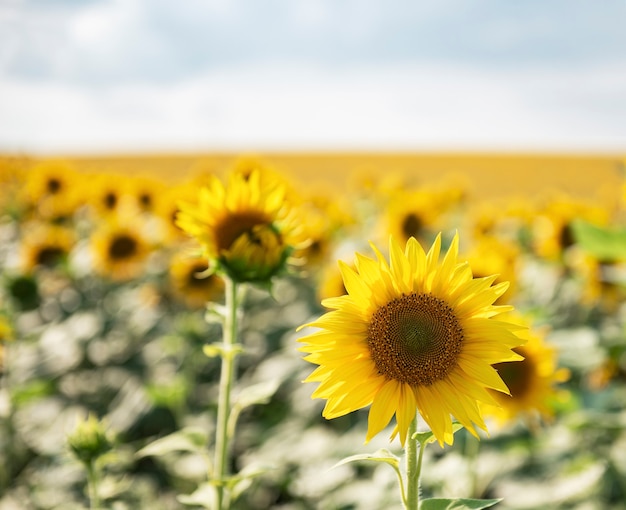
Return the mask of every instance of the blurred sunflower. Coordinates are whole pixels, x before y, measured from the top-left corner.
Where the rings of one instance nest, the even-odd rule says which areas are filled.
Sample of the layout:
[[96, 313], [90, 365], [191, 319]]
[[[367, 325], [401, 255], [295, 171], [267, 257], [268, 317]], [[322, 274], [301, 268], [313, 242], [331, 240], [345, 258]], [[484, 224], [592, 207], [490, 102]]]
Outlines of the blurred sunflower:
[[255, 170], [248, 177], [236, 172], [230, 174], [226, 186], [216, 177], [211, 177], [208, 186], [200, 190], [197, 203], [181, 202], [177, 222], [179, 226], [199, 242], [213, 269], [226, 274], [237, 282], [269, 282], [271, 278], [286, 267], [288, 258], [296, 247], [302, 244], [303, 237], [291, 203], [285, 196], [286, 187], [281, 180], [265, 180], [259, 171]]
[[117, 213], [124, 198], [128, 192], [128, 178], [123, 174], [106, 172], [94, 176], [84, 185], [88, 204], [98, 216], [105, 217], [109, 217]]
[[509, 282], [509, 286], [506, 292], [501, 295], [497, 301], [500, 304], [508, 303], [515, 294], [517, 286], [517, 267], [519, 264], [520, 250], [516, 244], [497, 238], [490, 236], [483, 236], [475, 241], [467, 252], [463, 254], [463, 258], [467, 259], [472, 270], [474, 277], [482, 277], [490, 275], [498, 275], [494, 283], [499, 283], [503, 281]]
[[[569, 395], [567, 391], [557, 388], [556, 385], [569, 379], [569, 370], [557, 367], [557, 354], [555, 349], [544, 342], [545, 330], [531, 329], [526, 329], [521, 335], [528, 341], [522, 346], [514, 348], [514, 351], [524, 358], [521, 362], [511, 363], [506, 362], [493, 364], [495, 368], [510, 390], [510, 396], [491, 391], [498, 406], [484, 406], [485, 415], [494, 417], [501, 426], [520, 417], [526, 419], [528, 425], [534, 428], [538, 419], [551, 420], [554, 415], [556, 404], [567, 399]], [[523, 318], [511, 319], [521, 325], [524, 324]]]
[[78, 190], [79, 175], [65, 163], [56, 161], [45, 161], [34, 166], [27, 174], [27, 179], [25, 185], [26, 201], [36, 212], [42, 218], [55, 220], [67, 218], [73, 214], [82, 201]]
[[97, 230], [93, 232], [90, 240], [93, 259], [94, 269], [100, 274], [116, 281], [123, 281], [135, 278], [143, 272], [146, 259], [150, 252], [150, 247], [142, 235], [140, 225], [132, 221], [127, 220], [123, 224], [119, 221], [103, 222]]
[[426, 244], [430, 242], [434, 236], [435, 230], [441, 226], [441, 218], [447, 208], [447, 204], [441, 201], [441, 197], [429, 191], [423, 190], [411, 191], [399, 190], [389, 196], [389, 200], [384, 218], [383, 237], [390, 235], [404, 243], [411, 237], [415, 237], [420, 242]]
[[[337, 264], [326, 264], [320, 273], [316, 287], [317, 291], [317, 296], [320, 302], [322, 302], [329, 298], [341, 296], [347, 294], [340, 268]], [[355, 269], [354, 265], [350, 265], [351, 269]]]
[[220, 301], [224, 293], [224, 283], [223, 279], [213, 273], [207, 274], [208, 266], [208, 262], [204, 257], [194, 256], [182, 252], [178, 252], [171, 258], [169, 269], [169, 279], [174, 296], [190, 308], [202, 308], [209, 302], [215, 302]]
[[161, 239], [166, 244], [176, 243], [187, 239], [186, 233], [177, 223], [177, 217], [180, 211], [179, 203], [183, 202], [192, 204], [197, 201], [199, 187], [194, 186], [188, 183], [184, 183], [173, 187], [168, 188], [157, 196], [154, 213], [161, 226]]
[[52, 268], [64, 262], [67, 258], [76, 241], [76, 237], [73, 229], [54, 224], [39, 223], [35, 224], [26, 224], [24, 230], [24, 236], [21, 243], [21, 265], [24, 272], [29, 273], [38, 268]]
[[129, 179], [129, 193], [134, 199], [139, 210], [143, 212], [151, 213], [155, 211], [157, 201], [157, 197], [165, 191], [166, 187], [165, 183], [157, 179], [146, 176], [135, 176]]
[[451, 414], [473, 434], [477, 435], [474, 425], [486, 430], [478, 402], [496, 403], [488, 389], [509, 393], [492, 364], [523, 359], [511, 349], [523, 343], [515, 334], [519, 326], [492, 318], [512, 307], [492, 305], [494, 301], [506, 291], [507, 283], [492, 286], [495, 277], [473, 278], [468, 263], [458, 263], [458, 235], [454, 238], [443, 260], [439, 261], [441, 238], [439, 234], [427, 255], [414, 237], [409, 239], [404, 250], [392, 237], [389, 242], [390, 264], [372, 244], [377, 260], [356, 253], [356, 271], [343, 262], [339, 262], [348, 294], [325, 300], [322, 305], [332, 310], [315, 321], [305, 325], [322, 329], [301, 339], [307, 361], [319, 365], [305, 381], [320, 382], [312, 397], [327, 399], [323, 414], [328, 420], [370, 405], [366, 442], [384, 429], [395, 413], [397, 423], [391, 438], [398, 434], [403, 445], [410, 424], [419, 412], [441, 445], [453, 442]]
[[626, 280], [626, 264], [623, 260], [601, 261], [591, 255], [580, 250], [572, 254], [567, 259], [568, 266], [572, 271], [572, 277], [581, 284], [581, 303], [587, 306], [596, 307], [608, 313], [615, 313], [626, 297], [626, 288], [623, 284]]
[[604, 226], [608, 224], [610, 215], [608, 210], [601, 205], [585, 202], [565, 195], [563, 196], [551, 197], [542, 209], [538, 211], [532, 226], [532, 234], [534, 250], [539, 256], [549, 260], [562, 262], [565, 254], [576, 243], [571, 226], [572, 221], [576, 219], [582, 219], [599, 226]]

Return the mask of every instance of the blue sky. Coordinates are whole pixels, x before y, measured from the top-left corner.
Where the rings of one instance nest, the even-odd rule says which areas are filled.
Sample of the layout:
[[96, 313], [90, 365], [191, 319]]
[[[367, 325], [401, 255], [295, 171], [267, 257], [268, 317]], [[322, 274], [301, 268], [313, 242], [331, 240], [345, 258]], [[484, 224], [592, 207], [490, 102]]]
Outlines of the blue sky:
[[163, 150], [286, 150], [310, 149], [405, 150], [443, 150], [626, 151], [626, 2], [614, 0], [584, 1], [440, 0], [436, 2], [413, 1], [271, 0], [0, 0], [0, 150], [35, 152], [89, 152]]

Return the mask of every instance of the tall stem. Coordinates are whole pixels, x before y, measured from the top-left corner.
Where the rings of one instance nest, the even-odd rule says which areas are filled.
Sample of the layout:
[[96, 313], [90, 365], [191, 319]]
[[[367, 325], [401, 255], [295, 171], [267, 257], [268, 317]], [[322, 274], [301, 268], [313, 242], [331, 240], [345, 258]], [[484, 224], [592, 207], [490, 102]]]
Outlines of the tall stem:
[[230, 453], [230, 438], [228, 432], [228, 422], [231, 410], [231, 393], [235, 377], [237, 353], [235, 347], [238, 332], [237, 315], [238, 310], [237, 293], [237, 284], [231, 278], [225, 278], [225, 296], [226, 314], [224, 322], [222, 363], [220, 378], [215, 452], [214, 471], [213, 477], [216, 483], [217, 502], [216, 510], [226, 510], [229, 505], [229, 498], [225, 488], [225, 478], [229, 475]]
[[98, 478], [96, 470], [95, 461], [91, 460], [93, 461], [85, 462], [88, 478], [88, 488], [90, 504], [89, 508], [93, 510], [97, 510], [100, 508], [100, 504], [98, 492]]
[[420, 475], [422, 463], [423, 452], [424, 448], [417, 440], [411, 437], [417, 432], [417, 415], [409, 427], [406, 450], [407, 493], [405, 504], [406, 510], [418, 510], [419, 500], [419, 489]]

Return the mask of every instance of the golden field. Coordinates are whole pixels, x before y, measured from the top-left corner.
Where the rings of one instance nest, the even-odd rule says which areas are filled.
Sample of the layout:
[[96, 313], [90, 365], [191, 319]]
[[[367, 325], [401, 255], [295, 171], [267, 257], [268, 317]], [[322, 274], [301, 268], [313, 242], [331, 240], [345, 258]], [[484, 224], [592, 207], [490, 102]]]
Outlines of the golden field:
[[231, 152], [163, 154], [94, 155], [66, 156], [61, 157], [83, 172], [119, 172], [133, 174], [148, 174], [170, 182], [177, 182], [197, 172], [209, 171], [221, 174], [236, 161], [248, 157], [260, 159], [290, 177], [295, 182], [307, 186], [331, 185], [335, 190], [343, 190], [361, 180], [364, 174], [379, 178], [401, 179], [407, 185], [438, 182], [448, 178], [460, 179], [468, 189], [470, 197], [490, 198], [520, 195], [533, 195], [541, 191], [558, 190], [571, 195], [603, 200], [614, 199], [621, 189], [624, 170], [624, 157], [619, 154], [545, 154], [424, 152], [372, 153], [364, 152], [285, 152], [247, 153]]

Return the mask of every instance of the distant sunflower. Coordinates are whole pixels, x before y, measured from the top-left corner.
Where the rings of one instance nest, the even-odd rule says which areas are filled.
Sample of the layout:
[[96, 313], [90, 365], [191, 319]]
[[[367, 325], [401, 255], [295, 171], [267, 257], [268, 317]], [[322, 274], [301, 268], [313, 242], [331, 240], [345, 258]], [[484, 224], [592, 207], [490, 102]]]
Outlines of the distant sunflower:
[[126, 176], [122, 174], [108, 173], [103, 173], [91, 177], [89, 181], [85, 183], [87, 201], [89, 205], [97, 215], [107, 217], [116, 214], [120, 208], [121, 204], [128, 193], [128, 180]]
[[197, 203], [181, 202], [177, 224], [200, 243], [207, 258], [217, 271], [222, 271], [235, 281], [244, 282], [267, 282], [276, 274], [285, 268], [287, 260], [301, 239], [299, 229], [291, 205], [285, 196], [286, 188], [282, 181], [262, 179], [260, 171], [255, 170], [247, 176], [237, 172], [231, 173], [226, 187], [217, 177], [211, 177], [208, 186], [200, 190]]
[[468, 260], [473, 273], [474, 277], [478, 277], [492, 275], [498, 275], [495, 281], [497, 283], [504, 281], [510, 282], [507, 290], [498, 300], [498, 304], [503, 304], [509, 301], [513, 295], [514, 296], [517, 289], [517, 268], [519, 264], [520, 250], [516, 244], [505, 240], [490, 236], [483, 236], [475, 241], [472, 245], [469, 251], [464, 254], [464, 258]]
[[160, 180], [146, 176], [134, 176], [129, 181], [129, 190], [136, 203], [137, 208], [141, 211], [150, 213], [154, 212], [157, 204], [158, 196], [165, 191], [165, 184]]
[[204, 257], [192, 256], [182, 252], [177, 252], [173, 257], [170, 263], [169, 273], [171, 286], [174, 296], [191, 308], [202, 308], [209, 302], [215, 302], [220, 300], [224, 293], [224, 283], [223, 279], [213, 273], [207, 274], [208, 266], [208, 262]]
[[312, 397], [328, 399], [323, 414], [328, 420], [370, 405], [367, 442], [385, 428], [395, 413], [397, 423], [392, 438], [399, 433], [401, 444], [405, 443], [409, 426], [419, 411], [441, 445], [453, 442], [451, 414], [473, 434], [477, 435], [474, 425], [486, 430], [479, 408], [478, 402], [496, 403], [488, 388], [508, 394], [508, 389], [491, 365], [495, 363], [522, 359], [511, 349], [524, 342], [514, 334], [520, 326], [492, 318], [512, 307], [492, 305], [506, 291], [507, 283], [493, 284], [495, 276], [474, 279], [467, 263], [458, 263], [458, 235], [454, 239], [443, 260], [439, 261], [441, 238], [439, 234], [427, 255], [414, 237], [409, 239], [404, 250], [392, 237], [389, 242], [390, 264], [373, 245], [378, 260], [356, 254], [354, 271], [344, 262], [339, 262], [348, 294], [326, 300], [321, 304], [333, 310], [307, 325], [322, 329], [301, 339], [307, 361], [319, 365], [306, 380], [320, 383]]
[[28, 172], [25, 189], [27, 202], [36, 212], [40, 216], [47, 219], [61, 219], [72, 215], [80, 203], [80, 197], [78, 192], [78, 175], [65, 163], [58, 161], [45, 161], [36, 165]]
[[385, 237], [389, 234], [402, 242], [406, 242], [410, 237], [414, 237], [422, 243], [429, 243], [434, 237], [435, 230], [440, 226], [442, 216], [446, 210], [448, 204], [441, 201], [437, 194], [424, 190], [411, 191], [401, 190], [393, 193], [386, 208], [383, 231]]
[[104, 276], [117, 281], [129, 280], [138, 276], [143, 272], [145, 261], [150, 252], [150, 248], [137, 225], [130, 222], [123, 224], [116, 221], [103, 223], [91, 236], [91, 246], [95, 270]]
[[[499, 406], [485, 406], [484, 411], [485, 415], [493, 416], [501, 425], [520, 417], [528, 420], [530, 425], [534, 424], [538, 418], [550, 420], [554, 415], [555, 404], [567, 397], [567, 392], [557, 388], [557, 384], [564, 382], [570, 377], [567, 369], [558, 367], [556, 350], [544, 342], [544, 331], [536, 329], [526, 329], [523, 336], [528, 340], [525, 345], [514, 348], [514, 351], [524, 358], [521, 362], [512, 363], [504, 362], [493, 365], [510, 390], [510, 395], [503, 395], [496, 392], [491, 392]], [[522, 319], [517, 320], [521, 325]]]
[[74, 232], [70, 228], [52, 224], [38, 224], [32, 225], [30, 224], [25, 226], [24, 231], [25, 233], [21, 245], [21, 261], [22, 269], [28, 273], [38, 268], [52, 268], [66, 260], [76, 241]]
[[540, 256], [548, 260], [557, 261], [562, 261], [566, 253], [576, 243], [571, 225], [573, 220], [582, 219], [598, 226], [606, 226], [609, 222], [609, 212], [603, 205], [587, 202], [564, 195], [554, 197], [550, 197], [545, 205], [535, 217], [532, 227], [533, 244], [535, 252]]

